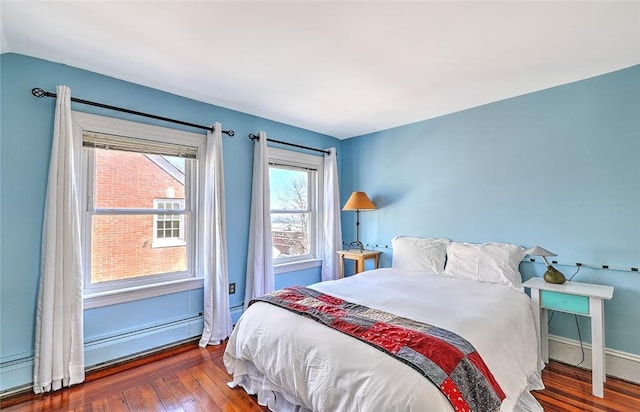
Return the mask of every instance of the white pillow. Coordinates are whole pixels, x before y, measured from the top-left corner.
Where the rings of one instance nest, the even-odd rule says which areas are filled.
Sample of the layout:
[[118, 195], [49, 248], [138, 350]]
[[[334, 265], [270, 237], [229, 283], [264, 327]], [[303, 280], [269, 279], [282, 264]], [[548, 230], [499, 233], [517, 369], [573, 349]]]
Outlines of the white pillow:
[[393, 256], [392, 267], [405, 270], [426, 271], [438, 274], [443, 274], [446, 256], [446, 246], [450, 241], [447, 239], [422, 238], [400, 236], [392, 239]]
[[451, 242], [447, 247], [447, 263], [444, 274], [453, 277], [503, 285], [522, 290], [522, 279], [518, 266], [525, 255], [525, 249], [517, 245], [502, 243], [490, 243], [478, 244]]

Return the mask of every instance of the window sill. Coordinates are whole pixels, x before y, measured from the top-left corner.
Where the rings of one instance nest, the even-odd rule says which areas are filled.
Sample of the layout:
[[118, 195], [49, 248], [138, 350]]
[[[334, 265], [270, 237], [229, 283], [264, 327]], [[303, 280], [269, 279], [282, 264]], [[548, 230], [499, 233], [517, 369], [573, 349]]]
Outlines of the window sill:
[[190, 278], [171, 281], [158, 284], [133, 287], [114, 291], [94, 293], [86, 293], [83, 297], [84, 309], [89, 309], [112, 305], [154, 297], [196, 289], [205, 287], [203, 278]]
[[186, 246], [187, 243], [184, 240], [180, 239], [172, 239], [168, 240], [163, 240], [165, 241], [155, 240], [153, 241], [151, 247], [155, 249], [156, 248], [162, 248], [173, 247]]
[[310, 259], [308, 260], [291, 262], [274, 265], [274, 273], [275, 275], [298, 271], [319, 267], [323, 264], [321, 259]]

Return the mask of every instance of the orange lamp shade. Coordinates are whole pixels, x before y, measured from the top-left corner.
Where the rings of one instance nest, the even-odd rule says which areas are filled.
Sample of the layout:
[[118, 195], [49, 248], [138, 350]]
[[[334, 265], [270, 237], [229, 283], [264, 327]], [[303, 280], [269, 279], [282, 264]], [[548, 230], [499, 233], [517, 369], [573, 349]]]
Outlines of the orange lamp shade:
[[345, 211], [371, 210], [375, 210], [376, 208], [374, 204], [368, 197], [365, 192], [353, 192], [347, 201], [342, 210]]

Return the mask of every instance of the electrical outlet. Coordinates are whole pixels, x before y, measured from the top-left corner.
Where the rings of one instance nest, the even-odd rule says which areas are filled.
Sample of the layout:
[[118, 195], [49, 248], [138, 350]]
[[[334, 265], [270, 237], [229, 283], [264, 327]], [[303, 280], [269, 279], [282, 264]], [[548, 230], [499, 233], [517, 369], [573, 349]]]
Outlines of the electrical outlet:
[[235, 294], [236, 290], [236, 283], [230, 283], [229, 286], [229, 294]]

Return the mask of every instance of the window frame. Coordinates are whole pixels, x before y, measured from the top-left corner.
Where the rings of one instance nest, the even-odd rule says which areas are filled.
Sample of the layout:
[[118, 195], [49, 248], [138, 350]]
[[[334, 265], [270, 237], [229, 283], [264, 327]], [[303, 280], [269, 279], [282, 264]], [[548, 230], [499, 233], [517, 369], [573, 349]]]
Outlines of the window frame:
[[[267, 147], [267, 157], [269, 168], [273, 166], [295, 170], [314, 171], [309, 177], [307, 199], [307, 206], [310, 212], [310, 224], [309, 233], [310, 253], [302, 255], [273, 259], [274, 273], [278, 274], [320, 266], [322, 261], [323, 229], [323, 214], [322, 207], [324, 200], [324, 174], [323, 170], [324, 160], [322, 156], [312, 155], [296, 151], [272, 147]], [[269, 213], [270, 219], [273, 212], [284, 212], [279, 209], [271, 209]]]
[[[81, 241], [83, 253], [83, 269], [84, 275], [83, 296], [85, 308], [93, 308], [179, 292], [203, 287], [200, 253], [201, 237], [198, 228], [201, 186], [199, 180], [204, 170], [203, 156], [206, 152], [206, 139], [204, 135], [185, 131], [80, 112], [72, 111], [74, 138], [79, 140], [81, 167], [81, 181], [79, 187], [81, 217]], [[91, 285], [91, 219], [94, 214], [109, 214], [109, 210], [93, 210], [93, 203], [93, 167], [93, 157], [91, 151], [82, 147], [83, 135], [86, 131], [117, 136], [191, 147], [196, 150], [196, 159], [189, 161], [185, 171], [185, 207], [181, 212], [189, 216], [186, 241], [188, 266], [186, 271], [140, 277], [115, 281], [110, 281], [98, 286]], [[130, 214], [134, 215], [153, 214], [152, 209], [126, 211], [118, 214]]]

